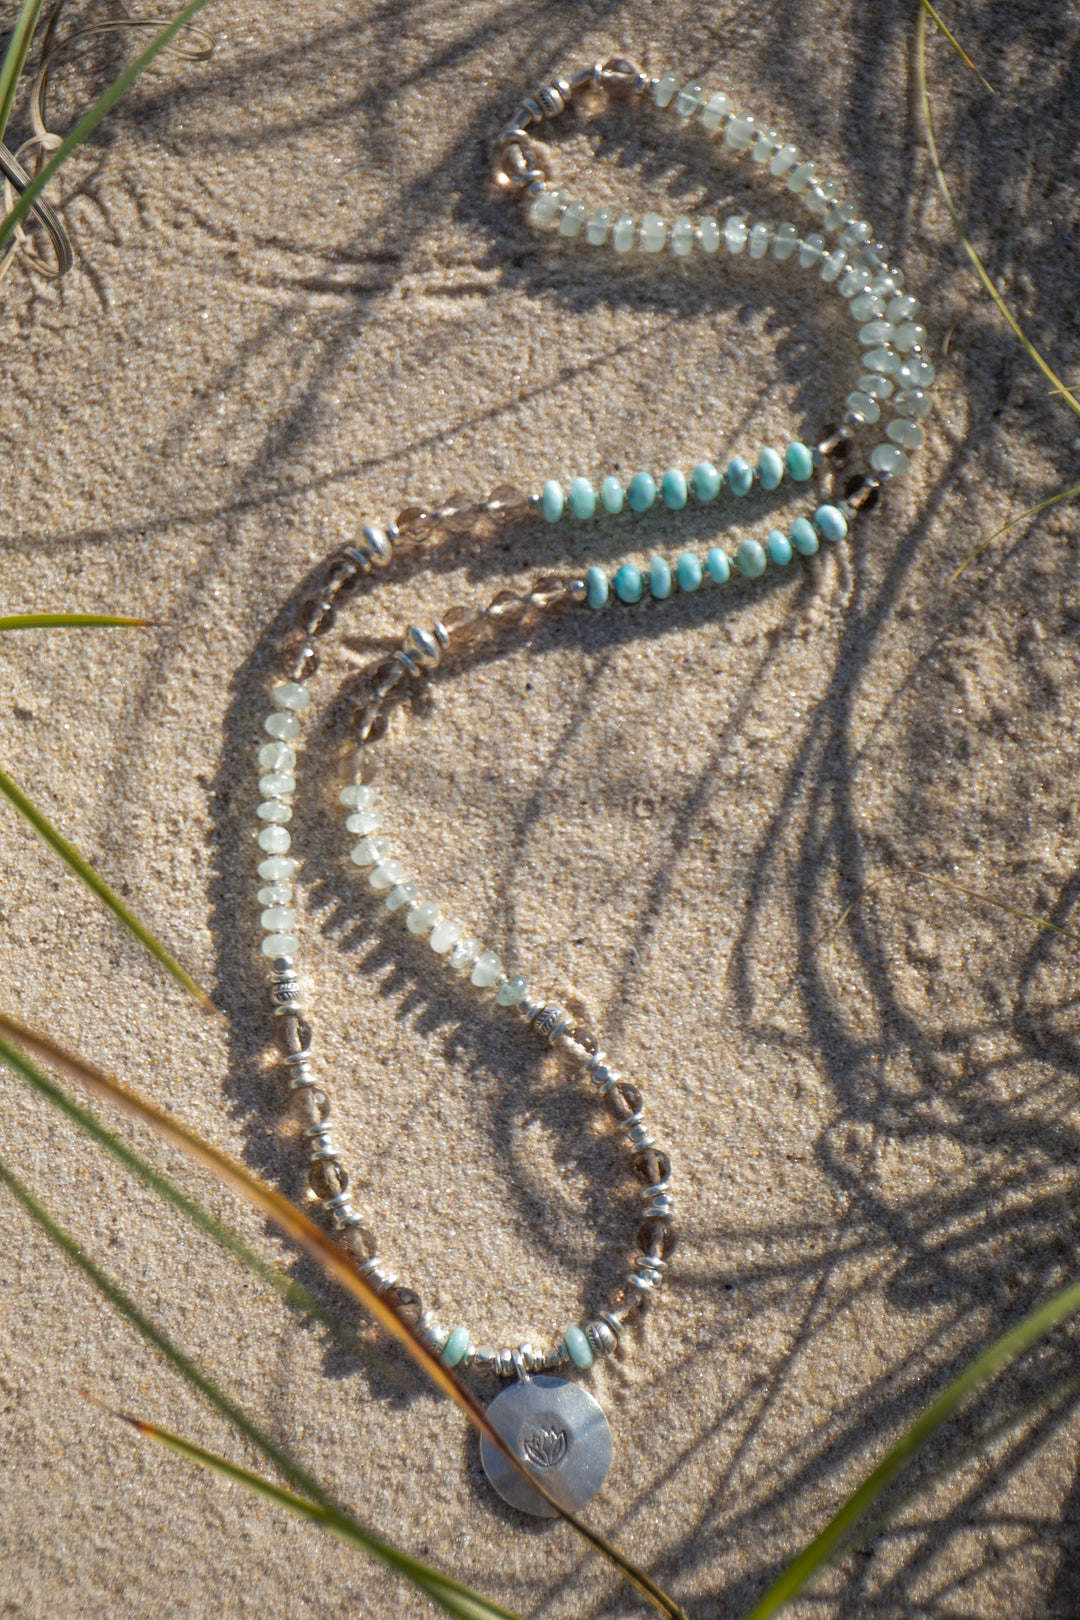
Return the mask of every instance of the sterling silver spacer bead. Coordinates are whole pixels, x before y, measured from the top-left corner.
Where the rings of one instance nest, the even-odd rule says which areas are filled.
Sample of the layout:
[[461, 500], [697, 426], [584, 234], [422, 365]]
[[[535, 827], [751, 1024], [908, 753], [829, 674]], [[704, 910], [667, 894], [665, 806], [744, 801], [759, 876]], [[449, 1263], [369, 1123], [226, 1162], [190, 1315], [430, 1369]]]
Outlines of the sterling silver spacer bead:
[[433, 633], [413, 624], [406, 631], [402, 645], [402, 651], [421, 669], [432, 669], [438, 666], [441, 656], [440, 644]]
[[533, 1020], [533, 1027], [540, 1039], [553, 1043], [560, 1034], [570, 1027], [572, 1020], [566, 1009], [560, 1004], [552, 1002], [545, 1005]]
[[407, 673], [414, 677], [418, 677], [420, 673], [420, 667], [412, 658], [408, 653], [402, 650], [398, 650], [393, 655], [394, 659], [405, 669]]
[[393, 558], [393, 544], [386, 530], [374, 524], [363, 524], [356, 548], [363, 557], [376, 567], [386, 567]]
[[611, 1354], [617, 1346], [617, 1337], [607, 1322], [599, 1319], [589, 1322], [586, 1328], [586, 1335], [595, 1352], [602, 1355]]

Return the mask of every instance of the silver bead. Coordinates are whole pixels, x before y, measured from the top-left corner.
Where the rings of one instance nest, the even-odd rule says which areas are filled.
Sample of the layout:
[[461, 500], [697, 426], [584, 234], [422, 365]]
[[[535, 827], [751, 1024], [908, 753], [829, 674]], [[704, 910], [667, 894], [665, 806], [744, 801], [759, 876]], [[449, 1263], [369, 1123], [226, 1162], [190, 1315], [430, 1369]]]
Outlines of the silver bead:
[[440, 646], [444, 648], [448, 646], [450, 641], [450, 637], [449, 632], [441, 620], [436, 620], [433, 625], [432, 632]]
[[315, 1085], [316, 1077], [314, 1071], [309, 1063], [305, 1062], [290, 1067], [290, 1088], [296, 1091]]
[[385, 567], [391, 561], [393, 554], [393, 544], [385, 529], [373, 524], [363, 524], [356, 548], [363, 557], [376, 567]]
[[665, 1192], [653, 1193], [649, 1198], [644, 1211], [644, 1219], [654, 1218], [666, 1219], [671, 1217], [673, 1210], [673, 1199]]
[[305, 1002], [303, 994], [297, 982], [293, 980], [271, 985], [270, 998], [275, 1016], [285, 1016], [291, 1013], [296, 1013], [305, 1010]]
[[587, 1325], [585, 1332], [595, 1352], [603, 1355], [610, 1354], [617, 1346], [617, 1337], [605, 1320], [594, 1320]]
[[618, 1341], [620, 1337], [623, 1324], [622, 1318], [614, 1311], [605, 1311], [601, 1313], [600, 1320], [605, 1323]]
[[541, 1011], [544, 1005], [542, 1001], [535, 1000], [526, 992], [517, 1005], [517, 1012], [527, 1022], [531, 1022]]
[[545, 86], [537, 92], [535, 100], [544, 118], [552, 118], [564, 111], [564, 100], [558, 89], [553, 86]]
[[579, 578], [575, 578], [570, 583], [569, 590], [572, 600], [579, 605], [585, 602], [587, 598], [587, 586], [585, 581]]
[[514, 1376], [515, 1372], [514, 1359], [514, 1351], [508, 1348], [500, 1349], [495, 1358], [495, 1370], [500, 1377], [507, 1378]]
[[284, 1055], [283, 1063], [290, 1068], [301, 1067], [309, 1063], [313, 1047], [309, 1043], [298, 1051]]
[[629, 1136], [631, 1148], [635, 1151], [655, 1146], [655, 1141], [647, 1126], [640, 1122], [636, 1122], [630, 1127]]
[[407, 629], [402, 645], [402, 650], [420, 669], [433, 669], [440, 663], [441, 649], [438, 641], [433, 633], [413, 624]]
[[489, 1370], [495, 1367], [497, 1359], [497, 1353], [489, 1346], [485, 1344], [476, 1346], [471, 1343], [463, 1359], [463, 1364], [476, 1366], [479, 1370]]
[[398, 650], [393, 655], [394, 659], [405, 669], [407, 673], [414, 677], [418, 677], [420, 670], [420, 666], [412, 659], [408, 653], [402, 650]]
[[533, 1021], [533, 1027], [540, 1039], [552, 1042], [570, 1025], [571, 1019], [565, 1008], [560, 1004], [552, 1002], [545, 1005]]

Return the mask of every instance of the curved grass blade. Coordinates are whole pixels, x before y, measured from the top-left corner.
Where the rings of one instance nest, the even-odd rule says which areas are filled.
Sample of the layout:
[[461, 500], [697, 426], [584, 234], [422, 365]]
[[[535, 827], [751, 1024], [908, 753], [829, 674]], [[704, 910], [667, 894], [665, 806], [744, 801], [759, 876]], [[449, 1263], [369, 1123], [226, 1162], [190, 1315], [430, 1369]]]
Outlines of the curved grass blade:
[[0, 140], [2, 140], [8, 124], [17, 88], [45, 0], [24, 0], [17, 17], [0, 68]]
[[1008, 902], [974, 889], [955, 880], [936, 874], [914, 871], [915, 875], [930, 883], [939, 884], [986, 904], [993, 906], [1006, 912], [1020, 920], [1034, 924], [1043, 929], [1053, 932], [1075, 944], [1080, 945], [1080, 935], [1037, 915], [1028, 913]]
[[1059, 491], [1009, 520], [976, 546], [963, 560], [946, 582], [950, 586], [981, 553], [999, 537], [1018, 524], [1059, 502], [1080, 495], [1080, 483]]
[[767, 1620], [796, 1598], [826, 1563], [832, 1560], [877, 1499], [920, 1450], [973, 1393], [1052, 1328], [1080, 1310], [1080, 1279], [1076, 1279], [1020, 1320], [979, 1355], [921, 1413], [862, 1484], [846, 1500], [821, 1531], [778, 1578], [750, 1612], [746, 1620]]
[[936, 26], [967, 66], [979, 79], [991, 95], [997, 94], [992, 87], [962, 47], [931, 4], [929, 0], [920, 0], [920, 4], [932, 19]]
[[0, 615], [0, 631], [42, 628], [81, 627], [147, 627], [151, 621], [137, 617], [88, 613], [43, 612], [22, 614]]
[[266, 1216], [346, 1289], [406, 1352], [436, 1386], [453, 1401], [473, 1425], [556, 1510], [558, 1514], [671, 1620], [686, 1620], [681, 1609], [649, 1576], [583, 1521], [555, 1502], [536, 1475], [529, 1471], [494, 1428], [475, 1399], [443, 1363], [359, 1273], [352, 1258], [327, 1235], [325, 1231], [282, 1196], [171, 1115], [167, 1115], [126, 1086], [0, 1011], [0, 1031], [45, 1063], [72, 1078], [108, 1104], [137, 1119], [208, 1170]]
[[[502, 1620], [517, 1620], [508, 1611], [489, 1605], [477, 1594], [403, 1554], [377, 1538], [331, 1497], [311, 1475], [246, 1416], [188, 1356], [90, 1259], [73, 1237], [57, 1222], [1, 1159], [0, 1179], [36, 1223], [147, 1342], [154, 1346], [195, 1389], [220, 1413], [300, 1491], [310, 1498], [308, 1517], [321, 1519], [338, 1534], [362, 1547], [412, 1579], [414, 1569], [428, 1576], [420, 1588], [435, 1597], [439, 1582], [475, 1600], [472, 1611], [445, 1605], [451, 1613], [468, 1615], [471, 1620], [493, 1615]], [[260, 1480], [264, 1496], [273, 1493], [275, 1488]], [[187, 1442], [177, 1441], [173, 1449], [187, 1447]], [[228, 1470], [234, 1466], [217, 1459]], [[141, 1429], [139, 1420], [127, 1419]]]
[[178, 981], [207, 1012], [215, 1011], [209, 996], [94, 870], [73, 845], [60, 834], [6, 773], [0, 770], [0, 792], [91, 891], [112, 911], [117, 918], [151, 953], [171, 976]]

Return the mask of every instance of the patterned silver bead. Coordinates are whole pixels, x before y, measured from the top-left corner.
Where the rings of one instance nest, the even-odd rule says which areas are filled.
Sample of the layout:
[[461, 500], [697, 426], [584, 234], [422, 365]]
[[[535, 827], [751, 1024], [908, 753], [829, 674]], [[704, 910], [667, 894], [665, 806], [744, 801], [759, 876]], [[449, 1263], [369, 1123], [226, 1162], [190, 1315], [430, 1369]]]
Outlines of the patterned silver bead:
[[606, 1321], [597, 1319], [590, 1322], [586, 1328], [586, 1335], [595, 1353], [605, 1355], [612, 1353], [617, 1345], [617, 1337]]
[[562, 1005], [557, 1003], [547, 1003], [533, 1021], [533, 1027], [540, 1039], [552, 1042], [571, 1024], [570, 1016]]
[[558, 116], [564, 109], [564, 98], [554, 86], [545, 86], [538, 91], [535, 98], [536, 104], [545, 118], [552, 118]]
[[413, 624], [406, 630], [401, 649], [420, 669], [432, 669], [438, 666], [441, 656], [441, 649], [438, 641], [433, 633]]

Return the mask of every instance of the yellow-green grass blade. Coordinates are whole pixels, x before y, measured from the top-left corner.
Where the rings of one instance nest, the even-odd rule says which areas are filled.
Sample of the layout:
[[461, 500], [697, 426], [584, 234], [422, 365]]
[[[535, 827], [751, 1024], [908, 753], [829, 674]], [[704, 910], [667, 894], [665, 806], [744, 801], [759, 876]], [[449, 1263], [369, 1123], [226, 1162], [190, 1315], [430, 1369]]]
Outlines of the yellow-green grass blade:
[[976, 546], [963, 560], [950, 576], [946, 583], [952, 585], [973, 561], [1000, 536], [1019, 524], [1057, 503], [1080, 495], [1080, 483], [1057, 492], [1009, 520]]
[[1080, 1279], [1076, 1279], [1021, 1319], [981, 1353], [921, 1413], [862, 1484], [846, 1500], [824, 1528], [794, 1560], [748, 1614], [747, 1620], [767, 1620], [796, 1598], [820, 1570], [837, 1555], [842, 1545], [849, 1542], [855, 1527], [891, 1483], [972, 1394], [1051, 1329], [1080, 1310]]
[[35, 613], [0, 615], [0, 631], [45, 628], [84, 627], [146, 627], [150, 621], [137, 617], [117, 615], [86, 613], [45, 612]]
[[19, 81], [43, 5], [45, 0], [24, 0], [17, 17], [0, 68], [0, 142], [2, 140], [9, 121]]
[[362, 1341], [359, 1336], [310, 1292], [252, 1249], [234, 1230], [214, 1216], [173, 1181], [74, 1100], [7, 1039], [0, 1034], [0, 1058], [47, 1101], [127, 1169], [210, 1236], [221, 1247], [272, 1288], [293, 1309], [318, 1319], [340, 1344], [399, 1388], [409, 1387], [399, 1367]]
[[112, 911], [122, 925], [144, 945], [170, 975], [180, 983], [206, 1011], [214, 1011], [210, 997], [103, 880], [79, 852], [51, 823], [7, 774], [0, 770], [0, 792], [24, 818], [41, 838], [100, 900]]
[[[126, 1320], [150, 1344], [295, 1487], [311, 1500], [305, 1505], [318, 1508], [306, 1516], [321, 1521], [338, 1534], [367, 1549], [412, 1579], [411, 1564], [429, 1576], [422, 1589], [435, 1596], [434, 1587], [440, 1581], [483, 1604], [480, 1596], [420, 1564], [373, 1536], [362, 1524], [336, 1502], [310, 1474], [256, 1425], [96, 1264], [70, 1234], [60, 1225], [0, 1158], [0, 1183], [4, 1184], [40, 1228]], [[507, 1610], [476, 1607], [473, 1611], [451, 1610], [476, 1617], [493, 1613], [503, 1620], [517, 1620]], [[136, 1427], [165, 1440], [165, 1433], [131, 1418]], [[168, 1435], [174, 1449], [184, 1449], [189, 1444]], [[259, 1481], [265, 1496], [275, 1489], [264, 1481]], [[210, 1452], [196, 1458], [210, 1466]], [[296, 1505], [303, 1499], [282, 1492]], [[226, 1471], [234, 1466], [217, 1459]]]
[[201, 10], [207, 0], [190, 0], [117, 77], [73, 128], [22, 193], [10, 212], [0, 222], [0, 244], [8, 237], [67, 159], [88, 137], [126, 91], [138, 75]]
[[997, 94], [983, 75], [946, 25], [941, 17], [928, 0], [920, 0], [920, 4], [932, 19], [939, 30], [968, 67], [976, 75], [991, 94]]
[[360, 1273], [352, 1257], [309, 1217], [282, 1196], [170, 1114], [166, 1114], [116, 1080], [0, 1011], [0, 1032], [43, 1062], [78, 1082], [102, 1100], [141, 1122], [208, 1170], [266, 1216], [356, 1300], [406, 1352], [435, 1385], [455, 1403], [473, 1425], [550, 1504], [558, 1514], [671, 1620], [685, 1620], [680, 1608], [651, 1578], [602, 1536], [554, 1500], [534, 1473], [528, 1470], [495, 1429], [474, 1397]]
[[1000, 909], [1022, 921], [1030, 923], [1056, 934], [1080, 946], [1080, 935], [1035, 914], [1031, 914], [999, 898], [938, 874], [917, 871], [915, 874], [928, 882], [941, 885], [954, 890], [980, 902]]

